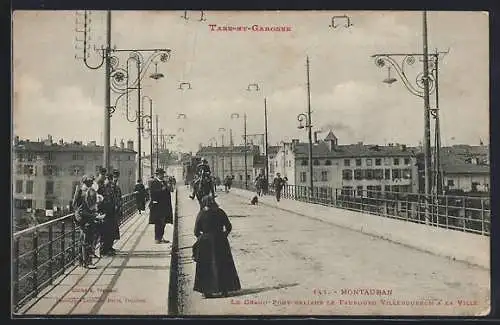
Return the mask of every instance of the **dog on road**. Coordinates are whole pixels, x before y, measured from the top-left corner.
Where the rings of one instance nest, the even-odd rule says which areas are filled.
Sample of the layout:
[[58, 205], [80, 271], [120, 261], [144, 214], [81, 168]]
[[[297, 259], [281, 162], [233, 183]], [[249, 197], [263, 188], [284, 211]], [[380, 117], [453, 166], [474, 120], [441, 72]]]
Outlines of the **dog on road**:
[[253, 205], [257, 205], [258, 203], [258, 196], [255, 196], [251, 199], [250, 204]]

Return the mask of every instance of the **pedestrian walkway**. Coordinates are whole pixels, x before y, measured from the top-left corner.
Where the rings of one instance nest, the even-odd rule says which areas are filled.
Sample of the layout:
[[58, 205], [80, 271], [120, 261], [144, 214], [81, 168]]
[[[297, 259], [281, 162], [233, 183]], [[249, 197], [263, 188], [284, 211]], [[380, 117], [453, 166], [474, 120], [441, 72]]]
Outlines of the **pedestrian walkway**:
[[[279, 203], [274, 196], [263, 196], [258, 198], [260, 203], [286, 211], [327, 222], [337, 226], [353, 230], [430, 253], [490, 269], [490, 237], [448, 229], [440, 228], [422, 224], [418, 224], [390, 218], [364, 213], [282, 198]], [[233, 188], [230, 193], [250, 200], [255, 194], [254, 192]]]
[[[26, 315], [168, 315], [168, 303], [171, 254], [171, 244], [155, 244], [154, 237], [154, 225], [149, 225], [149, 210], [140, 214], [136, 214], [120, 227], [121, 239], [114, 244], [118, 254], [112, 257], [101, 258], [96, 262], [97, 269], [91, 270], [77, 267], [54, 282], [54, 286], [49, 287], [40, 294], [37, 299], [26, 306], [18, 313]], [[165, 236], [170, 242], [172, 233], [171, 226], [167, 225]], [[175, 195], [173, 195], [173, 206], [175, 206]]]

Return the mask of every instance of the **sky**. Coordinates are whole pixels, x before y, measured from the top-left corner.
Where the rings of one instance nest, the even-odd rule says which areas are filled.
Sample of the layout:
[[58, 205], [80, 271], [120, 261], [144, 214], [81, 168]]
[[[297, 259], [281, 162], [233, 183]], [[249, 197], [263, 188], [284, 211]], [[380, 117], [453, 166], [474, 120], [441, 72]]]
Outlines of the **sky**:
[[[200, 143], [207, 144], [210, 138], [216, 138], [218, 143], [228, 143], [228, 130], [232, 128], [235, 144], [242, 143], [243, 119], [231, 119], [231, 114], [247, 115], [247, 134], [264, 133], [264, 96], [267, 100], [269, 145], [294, 138], [307, 141], [306, 129], [298, 129], [297, 115], [308, 110], [306, 56], [310, 62], [310, 86], [313, 129], [327, 132], [331, 128], [343, 145], [362, 141], [368, 144], [401, 143], [417, 146], [424, 134], [424, 99], [410, 94], [392, 68], [391, 75], [399, 79], [390, 86], [382, 82], [388, 75], [387, 67], [377, 68], [371, 55], [379, 53], [423, 53], [422, 12], [359, 11], [345, 12], [321, 11], [204, 12], [205, 21], [199, 21], [201, 11], [188, 11], [186, 20], [183, 11], [113, 11], [112, 16], [112, 45], [120, 49], [168, 48], [172, 50], [170, 60], [156, 66], [166, 77], [157, 81], [147, 77], [155, 68], [150, 66], [142, 83], [142, 94], [153, 98], [153, 114], [158, 114], [160, 127], [166, 133], [176, 133], [179, 137], [170, 146], [175, 149], [196, 151]], [[33, 140], [51, 135], [54, 140], [103, 142], [103, 114], [105, 99], [105, 81], [104, 68], [90, 70], [79, 58], [82, 54], [77, 38], [75, 11], [15, 11], [13, 18], [13, 134]], [[439, 101], [442, 145], [489, 143], [489, 47], [488, 14], [481, 12], [428, 12], [428, 51], [443, 50], [439, 65]], [[137, 124], [126, 121], [125, 101], [119, 101], [111, 120], [111, 144], [121, 139], [137, 141]], [[90, 46], [100, 48], [105, 42], [105, 12], [91, 12]], [[212, 31], [210, 25], [222, 26], [289, 26], [290, 32]], [[349, 28], [330, 28], [331, 18], [339, 15], [348, 15], [352, 24]], [[422, 63], [418, 61], [406, 71], [412, 83], [422, 68]], [[133, 116], [137, 101], [137, 93], [130, 93], [129, 114]], [[99, 64], [100, 57], [93, 52], [88, 60], [92, 64]], [[126, 62], [128, 52], [120, 52], [120, 67]], [[260, 86], [260, 91], [247, 91], [248, 85], [256, 83]], [[181, 82], [190, 82], [192, 89], [178, 89]], [[176, 118], [180, 112], [188, 117], [182, 121]]]

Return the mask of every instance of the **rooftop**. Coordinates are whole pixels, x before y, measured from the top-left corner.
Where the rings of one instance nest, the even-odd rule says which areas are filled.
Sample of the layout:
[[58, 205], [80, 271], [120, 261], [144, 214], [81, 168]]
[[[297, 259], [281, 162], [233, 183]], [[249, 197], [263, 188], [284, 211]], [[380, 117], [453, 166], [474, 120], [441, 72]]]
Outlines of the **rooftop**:
[[[343, 158], [366, 157], [401, 157], [414, 156], [419, 150], [418, 148], [408, 147], [401, 145], [382, 146], [376, 145], [353, 144], [345, 145], [338, 145], [331, 150], [327, 141], [319, 141], [318, 143], [314, 144], [312, 149], [314, 158]], [[309, 143], [295, 143], [294, 152], [297, 158], [304, 158], [308, 157]]]
[[[225, 147], [219, 146], [216, 147], [212, 146], [204, 146], [200, 148], [196, 154], [198, 156], [206, 154], [217, 154], [225, 152], [226, 153], [232, 152], [234, 154], [243, 154], [245, 150], [245, 146], [233, 146], [232, 149], [228, 146], [223, 146]], [[260, 147], [257, 145], [253, 145], [253, 147], [248, 150], [249, 153], [254, 152], [258, 153], [260, 151]], [[251, 147], [251, 145], [248, 146]]]
[[[37, 152], [103, 152], [103, 146], [97, 145], [94, 143], [90, 143], [86, 145], [80, 142], [68, 143], [58, 143], [36, 142], [29, 141], [23, 140], [19, 140], [14, 146], [14, 151]], [[116, 146], [111, 146], [110, 150], [115, 152], [132, 153], [138, 153], [132, 149], [123, 148]]]

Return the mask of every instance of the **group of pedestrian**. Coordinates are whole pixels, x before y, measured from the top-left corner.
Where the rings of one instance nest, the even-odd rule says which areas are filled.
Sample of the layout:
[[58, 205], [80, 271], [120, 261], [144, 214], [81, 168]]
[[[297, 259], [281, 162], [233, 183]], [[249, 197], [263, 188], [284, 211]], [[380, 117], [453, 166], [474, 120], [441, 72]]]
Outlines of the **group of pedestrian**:
[[234, 175], [228, 175], [224, 178], [224, 182], [225, 192], [227, 193], [231, 189], [233, 180], [235, 179]]
[[116, 169], [110, 174], [103, 167], [97, 177], [86, 175], [83, 176], [80, 183], [76, 188], [73, 196], [72, 207], [74, 214], [74, 220], [80, 231], [80, 243], [81, 251], [79, 255], [80, 265], [91, 270], [97, 268], [93, 262], [93, 258], [97, 258], [96, 251], [97, 244], [100, 243], [99, 254], [102, 257], [115, 255], [117, 250], [113, 248], [114, 241], [120, 239], [119, 226], [119, 221], [122, 215], [122, 193], [118, 181], [120, 174]]
[[282, 178], [280, 173], [277, 173], [275, 179], [274, 177], [272, 185], [273, 187], [275, 192], [275, 196], [278, 203], [280, 201], [283, 188], [286, 186], [288, 180], [287, 177]]

